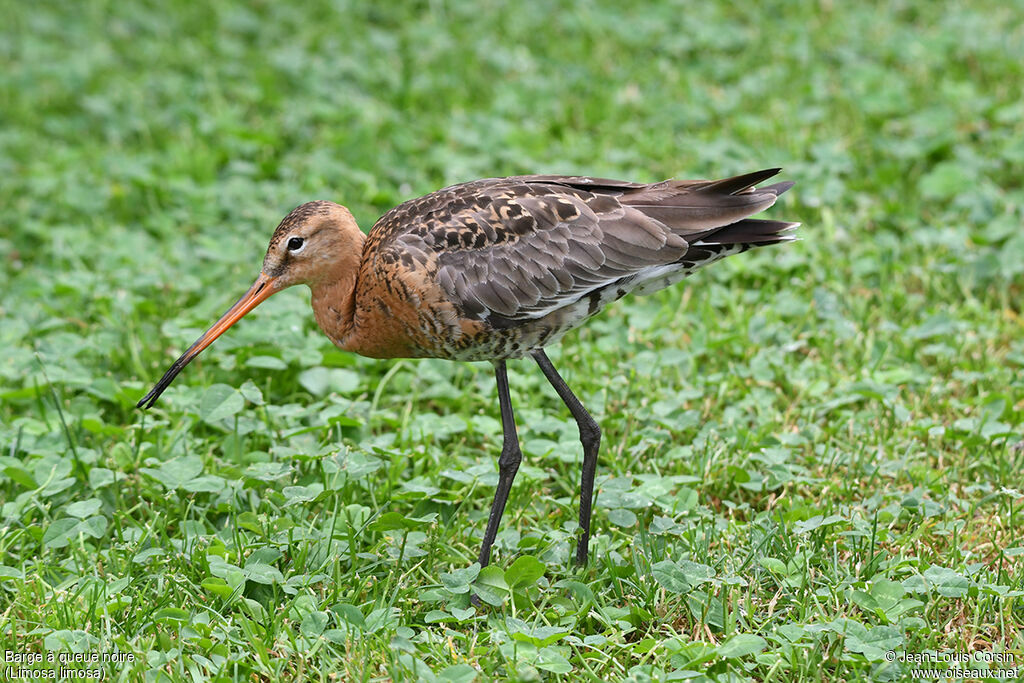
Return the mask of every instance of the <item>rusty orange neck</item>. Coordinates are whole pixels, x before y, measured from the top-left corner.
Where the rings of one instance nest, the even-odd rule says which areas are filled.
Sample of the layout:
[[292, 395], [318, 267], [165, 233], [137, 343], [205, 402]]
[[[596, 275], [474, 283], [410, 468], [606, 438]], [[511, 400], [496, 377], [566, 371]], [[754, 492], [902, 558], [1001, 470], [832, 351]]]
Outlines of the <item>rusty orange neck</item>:
[[406, 283], [396, 288], [389, 283], [398, 276], [390, 271], [375, 269], [376, 262], [363, 263], [363, 253], [366, 237], [357, 229], [345, 233], [349, 241], [343, 248], [332, 250], [328, 262], [322, 264], [317, 279], [309, 283], [312, 294], [311, 303], [317, 323], [327, 336], [341, 349], [374, 358], [421, 357], [425, 355], [409, 332], [420, 328], [418, 312], [423, 291]]
[[349, 350], [356, 326], [355, 313], [355, 297], [357, 280], [361, 257], [363, 240], [359, 238], [356, 248], [347, 249], [334, 259], [329, 268], [319, 279], [309, 285], [312, 293], [311, 303], [316, 321], [325, 334], [340, 348]]

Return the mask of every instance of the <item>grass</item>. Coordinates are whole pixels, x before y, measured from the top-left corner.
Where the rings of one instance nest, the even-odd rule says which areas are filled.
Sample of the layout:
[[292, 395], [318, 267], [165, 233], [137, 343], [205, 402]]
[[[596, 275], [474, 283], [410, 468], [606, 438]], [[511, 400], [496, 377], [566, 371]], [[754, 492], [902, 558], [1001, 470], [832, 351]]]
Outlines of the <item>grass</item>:
[[[110, 680], [692, 680], [736, 681], [902, 680], [914, 677], [914, 663], [888, 661], [885, 653], [974, 653], [966, 668], [1024, 667], [1024, 439], [1024, 338], [1022, 334], [1024, 107], [1024, 28], [1019, 4], [981, 0], [971, 3], [769, 3], [743, 9], [730, 3], [302, 3], [4, 3], [0, 43], [0, 264], [0, 650], [66, 660], [73, 654], [122, 660], [69, 663]], [[273, 226], [292, 206], [317, 197], [342, 201], [367, 228], [387, 207], [452, 182], [518, 172], [575, 172], [643, 180], [726, 175], [776, 165], [799, 184], [771, 214], [804, 222], [801, 242], [729, 259], [669, 291], [622, 301], [551, 351], [552, 359], [604, 427], [591, 565], [571, 567], [580, 451], [574, 424], [533, 363], [514, 362], [509, 370], [525, 455], [490, 568], [474, 565], [495, 480], [500, 428], [490, 366], [432, 361], [376, 362], [341, 353], [316, 329], [303, 292], [279, 294], [220, 340], [144, 415], [133, 405], [178, 353], [251, 283]]]

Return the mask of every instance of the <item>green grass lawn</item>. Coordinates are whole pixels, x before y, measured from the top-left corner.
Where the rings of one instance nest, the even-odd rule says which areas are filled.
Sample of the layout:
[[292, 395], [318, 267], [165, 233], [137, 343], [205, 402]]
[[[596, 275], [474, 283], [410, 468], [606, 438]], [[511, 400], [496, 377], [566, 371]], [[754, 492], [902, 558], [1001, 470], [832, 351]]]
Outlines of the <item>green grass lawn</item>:
[[[1024, 6], [1019, 2], [658, 2], [189, 3], [173, 2], [30, 3], [7, 0], [0, 7], [0, 650], [44, 658], [35, 664], [0, 663], [0, 680], [15, 680], [7, 666], [52, 670], [73, 654], [132, 660], [69, 664], [111, 681], [530, 680], [881, 681], [910, 679], [914, 665], [886, 653], [973, 653], [959, 668], [1009, 668], [1024, 676], [1024, 103]], [[365, 228], [395, 203], [454, 182], [515, 173], [582, 173], [638, 180], [722, 176], [779, 165], [796, 184], [770, 215], [803, 222], [802, 241], [727, 259], [668, 291], [620, 301], [549, 354], [604, 428], [590, 566], [571, 566], [581, 451], [574, 422], [531, 360], [509, 364], [524, 456], [490, 568], [474, 565], [496, 479], [501, 432], [491, 366], [437, 361], [373, 361], [338, 352], [314, 325], [305, 289], [278, 295], [225, 335], [144, 415], [133, 406], [181, 350], [251, 284], [276, 221], [299, 202], [322, 198], [347, 204]]]

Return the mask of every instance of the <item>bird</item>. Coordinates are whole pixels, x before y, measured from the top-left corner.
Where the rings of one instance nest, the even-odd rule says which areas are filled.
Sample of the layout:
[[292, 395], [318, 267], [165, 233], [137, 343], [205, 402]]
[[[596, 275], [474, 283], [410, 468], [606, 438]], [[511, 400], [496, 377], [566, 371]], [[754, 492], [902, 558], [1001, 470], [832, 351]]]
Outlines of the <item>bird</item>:
[[704, 266], [749, 249], [792, 241], [799, 223], [749, 217], [771, 207], [794, 182], [757, 186], [782, 171], [774, 168], [716, 180], [671, 180], [643, 183], [583, 176], [529, 175], [483, 179], [453, 185], [395, 206], [363, 234], [347, 207], [323, 200], [304, 203], [287, 214], [272, 234], [259, 275], [249, 290], [172, 364], [136, 407], [150, 409], [176, 376], [220, 335], [267, 298], [293, 285], [308, 285], [315, 322], [338, 348], [372, 358], [439, 358], [457, 361], [490, 361], [494, 368], [503, 438], [498, 463], [498, 480], [477, 562], [486, 567], [513, 482], [522, 459], [507, 375], [507, 361], [531, 356], [577, 423], [582, 449], [578, 531], [574, 539], [576, 564], [585, 565], [588, 560], [594, 487], [601, 437], [600, 427], [550, 362], [545, 349], [626, 294], [643, 295], [671, 286]]

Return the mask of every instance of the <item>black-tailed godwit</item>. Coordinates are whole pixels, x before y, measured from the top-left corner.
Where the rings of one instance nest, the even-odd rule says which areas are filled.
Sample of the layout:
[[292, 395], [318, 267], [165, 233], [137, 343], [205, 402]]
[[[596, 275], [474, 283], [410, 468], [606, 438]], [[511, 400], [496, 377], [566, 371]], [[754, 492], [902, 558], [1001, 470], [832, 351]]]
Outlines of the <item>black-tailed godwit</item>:
[[309, 285], [316, 322], [339, 348], [374, 358], [429, 357], [494, 363], [504, 440], [498, 463], [499, 478], [479, 556], [480, 566], [486, 565], [521, 457], [506, 371], [506, 360], [531, 355], [579, 425], [583, 454], [576, 562], [587, 562], [593, 490], [601, 432], [597, 424], [551, 364], [543, 349], [627, 293], [646, 294], [672, 285], [706, 264], [748, 249], [792, 240], [796, 223], [748, 218], [772, 205], [793, 183], [754, 186], [778, 173], [776, 168], [714, 181], [668, 181], [646, 184], [577, 176], [534, 175], [479, 180], [452, 186], [402, 204], [383, 215], [365, 236], [346, 207], [327, 201], [308, 202], [290, 212], [273, 233], [259, 277], [248, 291], [174, 363], [137, 406], [148, 409], [185, 366], [233, 324], [269, 296], [295, 284]]

